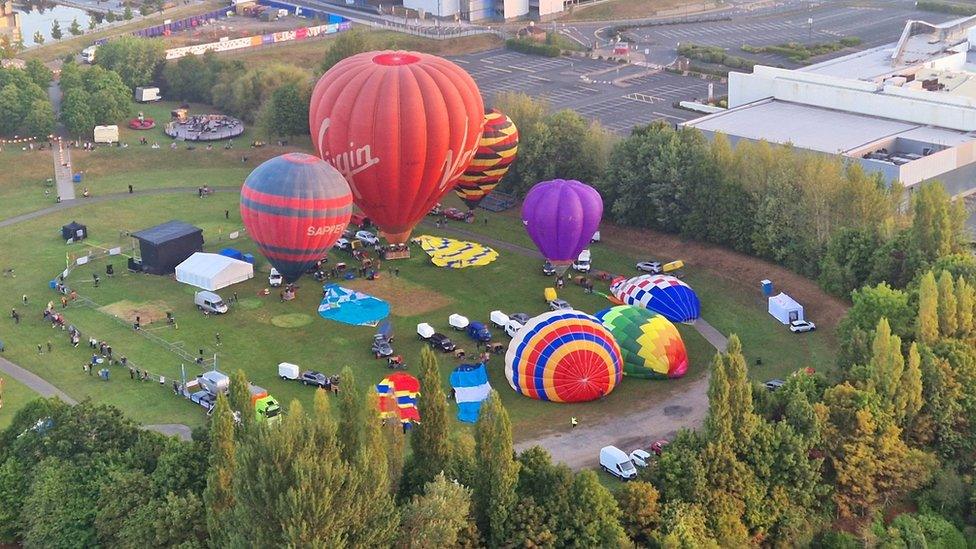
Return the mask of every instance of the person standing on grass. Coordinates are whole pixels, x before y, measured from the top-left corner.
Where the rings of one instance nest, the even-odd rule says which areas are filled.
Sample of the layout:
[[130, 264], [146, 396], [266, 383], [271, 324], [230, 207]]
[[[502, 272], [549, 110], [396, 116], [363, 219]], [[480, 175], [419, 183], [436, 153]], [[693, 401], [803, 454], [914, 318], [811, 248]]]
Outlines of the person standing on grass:
[[22, 299], [23, 302], [26, 306], [28, 303], [28, 296], [27, 294], [23, 294]]
[[3, 353], [5, 350], [4, 344], [2, 340], [0, 340], [0, 353]]
[[43, 353], [42, 346], [41, 344], [37, 344], [37, 349], [39, 354], [41, 354]]
[[46, 346], [47, 346], [47, 350], [49, 353], [52, 352], [53, 348], [52, 343], [50, 340], [48, 340]]
[[17, 312], [15, 308], [12, 308], [11, 317], [12, 318], [14, 319], [15, 323], [15, 324], [19, 324], [20, 320], [20, 316], [18, 312]]

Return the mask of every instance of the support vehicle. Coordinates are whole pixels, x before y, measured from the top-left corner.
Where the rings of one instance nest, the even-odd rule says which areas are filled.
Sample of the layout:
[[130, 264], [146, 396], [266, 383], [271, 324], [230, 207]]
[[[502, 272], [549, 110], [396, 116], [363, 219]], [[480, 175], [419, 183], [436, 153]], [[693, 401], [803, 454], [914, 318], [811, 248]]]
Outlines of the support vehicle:
[[494, 310], [490, 312], [489, 319], [491, 323], [497, 328], [504, 329], [510, 320], [509, 316], [499, 310]]
[[558, 298], [550, 301], [549, 304], [550, 310], [555, 311], [572, 309], [572, 306], [566, 301], [562, 299]]
[[629, 456], [631, 460], [637, 467], [644, 468], [650, 464], [651, 454], [645, 450], [641, 449], [636, 449], [631, 452]]
[[394, 353], [392, 346], [388, 337], [379, 333], [374, 335], [371, 346], [371, 350], [376, 358], [380, 358], [392, 356]]
[[223, 314], [227, 313], [229, 309], [218, 294], [208, 291], [200, 291], [195, 293], [194, 298], [194, 302], [198, 309], [202, 310], [208, 313]]
[[268, 280], [271, 287], [278, 287], [282, 285], [283, 281], [283, 276], [272, 266], [269, 276]]
[[514, 338], [516, 334], [524, 325], [518, 321], [512, 318], [505, 326], [505, 332], [509, 337]]
[[589, 249], [586, 249], [581, 252], [576, 260], [572, 265], [572, 268], [577, 271], [585, 273], [590, 271], [591, 267], [591, 254]]
[[651, 274], [659, 274], [663, 273], [663, 269], [660, 262], [652, 261], [643, 261], [636, 264], [636, 269], [639, 271]]
[[433, 348], [442, 352], [451, 352], [455, 350], [456, 346], [448, 336], [435, 331], [427, 340], [428, 344]]
[[789, 330], [794, 333], [801, 333], [815, 331], [817, 326], [812, 322], [804, 320], [792, 320], [789, 326]]
[[476, 321], [469, 324], [467, 328], [467, 335], [473, 340], [480, 342], [489, 342], [491, 339], [491, 334], [487, 327], [482, 323]]
[[628, 455], [618, 448], [614, 446], [607, 446], [600, 449], [600, 464], [603, 469], [612, 475], [623, 480], [629, 480], [634, 478], [638, 475], [636, 468]]

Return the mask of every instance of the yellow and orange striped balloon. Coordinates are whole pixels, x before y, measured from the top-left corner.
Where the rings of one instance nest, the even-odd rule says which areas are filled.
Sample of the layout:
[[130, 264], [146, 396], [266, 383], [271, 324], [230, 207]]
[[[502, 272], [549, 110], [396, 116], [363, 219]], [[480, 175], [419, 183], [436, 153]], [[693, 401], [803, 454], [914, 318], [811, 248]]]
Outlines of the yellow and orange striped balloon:
[[473, 210], [498, 184], [516, 158], [519, 139], [518, 129], [510, 118], [496, 109], [492, 109], [485, 116], [484, 130], [475, 154], [469, 166], [459, 179], [454, 192]]

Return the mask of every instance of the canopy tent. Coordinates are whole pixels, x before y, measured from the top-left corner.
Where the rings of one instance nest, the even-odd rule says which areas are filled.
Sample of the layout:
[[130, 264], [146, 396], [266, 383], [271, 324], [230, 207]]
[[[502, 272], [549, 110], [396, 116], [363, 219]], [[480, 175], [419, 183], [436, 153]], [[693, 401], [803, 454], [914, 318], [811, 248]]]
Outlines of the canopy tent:
[[253, 266], [249, 263], [218, 254], [197, 252], [175, 267], [177, 281], [182, 282], [205, 290], [214, 291], [254, 277]]
[[353, 325], [374, 326], [389, 315], [390, 308], [387, 302], [354, 290], [341, 287], [336, 284], [326, 284], [324, 288], [324, 296], [318, 309], [320, 316], [327, 319]]
[[791, 321], [804, 319], [803, 307], [790, 296], [782, 292], [774, 296], [768, 297], [768, 312], [783, 324], [789, 324]]
[[440, 267], [446, 267], [458, 269], [473, 266], [482, 266], [491, 263], [498, 257], [498, 253], [493, 249], [474, 242], [462, 241], [428, 235], [422, 235], [412, 240], [418, 244], [430, 256], [433, 264]]
[[84, 225], [72, 220], [72, 222], [61, 227], [62, 238], [67, 241], [78, 241], [87, 238], [87, 227]]
[[473, 365], [469, 364], [463, 364], [454, 370], [450, 376], [450, 381], [458, 407], [457, 417], [461, 422], [473, 423], [477, 421], [482, 402], [487, 398], [491, 390], [486, 369], [484, 364]]

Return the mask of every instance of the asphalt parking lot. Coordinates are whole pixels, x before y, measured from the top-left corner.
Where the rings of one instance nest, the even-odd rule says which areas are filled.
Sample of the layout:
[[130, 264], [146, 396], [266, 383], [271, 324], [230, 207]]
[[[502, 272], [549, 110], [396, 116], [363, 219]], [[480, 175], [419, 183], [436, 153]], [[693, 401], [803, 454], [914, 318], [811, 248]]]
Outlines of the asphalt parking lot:
[[[496, 94], [503, 92], [522, 92], [533, 97], [547, 99], [554, 109], [570, 108], [618, 133], [625, 134], [635, 125], [643, 125], [659, 118], [675, 123], [697, 118], [700, 114], [672, 107], [678, 101], [707, 98], [709, 81], [693, 77], [685, 77], [661, 71], [650, 73], [650, 69], [634, 66], [623, 66], [605, 61], [565, 57], [547, 58], [503, 50], [492, 50], [451, 58], [471, 74], [478, 84], [487, 105], [492, 103]], [[713, 89], [716, 96], [725, 95], [725, 86], [716, 82]]]

